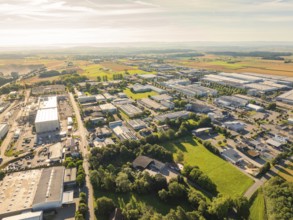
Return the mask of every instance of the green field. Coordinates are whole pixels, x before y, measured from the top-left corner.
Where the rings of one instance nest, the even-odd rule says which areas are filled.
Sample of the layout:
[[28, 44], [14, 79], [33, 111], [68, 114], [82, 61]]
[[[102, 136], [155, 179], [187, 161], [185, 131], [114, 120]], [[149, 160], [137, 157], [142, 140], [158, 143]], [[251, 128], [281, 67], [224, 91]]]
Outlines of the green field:
[[[103, 66], [99, 64], [91, 64], [93, 65], [83, 66], [80, 68], [83, 70], [81, 73], [81, 75], [87, 76], [89, 78], [93, 80], [96, 80], [99, 75], [102, 79], [103, 76], [107, 76], [108, 78], [108, 80], [113, 80], [113, 75], [116, 74], [121, 74], [125, 75], [125, 71], [114, 71]], [[131, 75], [136, 74], [155, 74], [152, 72], [147, 72], [142, 70], [136, 69], [132, 70], [128, 70], [127, 73]]]
[[190, 137], [162, 145], [167, 149], [174, 153], [174, 157], [176, 158], [176, 152], [182, 151], [184, 155], [184, 164], [194, 165], [198, 166], [201, 170], [207, 174], [217, 186], [218, 191], [221, 193], [232, 196], [237, 195], [241, 195], [253, 184], [253, 180], [238, 170], [232, 165], [226, 161], [215, 155], [206, 149], [203, 145], [199, 143], [195, 140]]
[[252, 220], [264, 220], [266, 219], [265, 214], [265, 208], [263, 192], [260, 189], [257, 193], [257, 195], [253, 198], [251, 207], [250, 208], [250, 214], [249, 219]]
[[214, 61], [210, 62], [211, 64], [225, 67], [231, 69], [239, 69], [244, 67], [243, 64], [237, 62], [233, 63], [229, 63], [225, 61]]
[[149, 98], [147, 97], [151, 96], [157, 95], [157, 93], [153, 91], [149, 92], [139, 93], [134, 93], [128, 88], [123, 91], [128, 97], [133, 99], [135, 100], [145, 98]]

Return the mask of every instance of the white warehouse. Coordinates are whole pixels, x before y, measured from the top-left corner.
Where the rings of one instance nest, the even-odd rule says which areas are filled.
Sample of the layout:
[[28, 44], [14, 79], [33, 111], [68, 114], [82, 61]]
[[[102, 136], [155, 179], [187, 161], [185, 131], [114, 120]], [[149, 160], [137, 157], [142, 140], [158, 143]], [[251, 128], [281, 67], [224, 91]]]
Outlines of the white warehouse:
[[42, 109], [38, 110], [35, 121], [35, 125], [36, 131], [37, 133], [41, 133], [46, 132], [59, 130], [60, 128], [60, 126], [58, 112], [57, 108], [50, 108], [46, 109]]

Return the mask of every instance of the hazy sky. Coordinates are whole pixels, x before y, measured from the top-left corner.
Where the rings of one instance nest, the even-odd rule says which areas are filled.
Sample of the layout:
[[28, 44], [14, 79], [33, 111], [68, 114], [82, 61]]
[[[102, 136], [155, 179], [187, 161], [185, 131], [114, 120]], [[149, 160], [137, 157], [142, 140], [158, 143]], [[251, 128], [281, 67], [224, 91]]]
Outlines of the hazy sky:
[[171, 42], [194, 41], [293, 41], [293, 0], [164, 0], [46, 0], [0, 0], [0, 46], [18, 46], [60, 44], [84, 44], [110, 42], [121, 42], [154, 41]]

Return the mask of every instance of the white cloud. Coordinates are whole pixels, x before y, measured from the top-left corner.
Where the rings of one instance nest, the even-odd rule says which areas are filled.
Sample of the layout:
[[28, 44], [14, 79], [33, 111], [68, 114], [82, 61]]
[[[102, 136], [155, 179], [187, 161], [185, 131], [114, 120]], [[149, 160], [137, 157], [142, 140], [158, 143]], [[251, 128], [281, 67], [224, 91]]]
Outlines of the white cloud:
[[[190, 0], [186, 1], [178, 0], [63, 0], [0, 0], [0, 45], [18, 43], [32, 44], [41, 43], [47, 44], [58, 43], [83, 43], [110, 41], [175, 41], [206, 40], [217, 40], [221, 41], [232, 40], [293, 40], [292, 16], [293, 6], [293, 1], [269, 0], [228, 0], [224, 1], [212, 0]], [[286, 33], [279, 36], [275, 34], [277, 29], [279, 33]]]

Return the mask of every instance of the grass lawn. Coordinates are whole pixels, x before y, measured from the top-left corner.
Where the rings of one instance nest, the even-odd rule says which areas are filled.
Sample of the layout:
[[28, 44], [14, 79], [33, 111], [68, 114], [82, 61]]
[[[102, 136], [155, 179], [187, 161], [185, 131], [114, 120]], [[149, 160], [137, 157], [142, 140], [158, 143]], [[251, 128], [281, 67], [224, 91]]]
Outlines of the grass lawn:
[[148, 98], [148, 96], [152, 96], [157, 95], [157, 93], [153, 91], [149, 92], [139, 93], [134, 93], [128, 88], [123, 91], [128, 97], [133, 99], [135, 100], [144, 98]]
[[253, 180], [241, 172], [231, 164], [210, 152], [203, 145], [199, 143], [191, 137], [186, 138], [170, 143], [162, 145], [167, 149], [174, 153], [175, 158], [178, 151], [182, 151], [184, 155], [184, 164], [194, 165], [198, 166], [201, 170], [207, 174], [217, 186], [218, 191], [221, 193], [233, 196], [234, 195], [241, 195], [253, 184]]
[[249, 219], [252, 220], [262, 220], [266, 219], [265, 214], [265, 208], [263, 192], [260, 189], [257, 193], [257, 195], [253, 198], [251, 206], [249, 210], [250, 210], [250, 214]]

